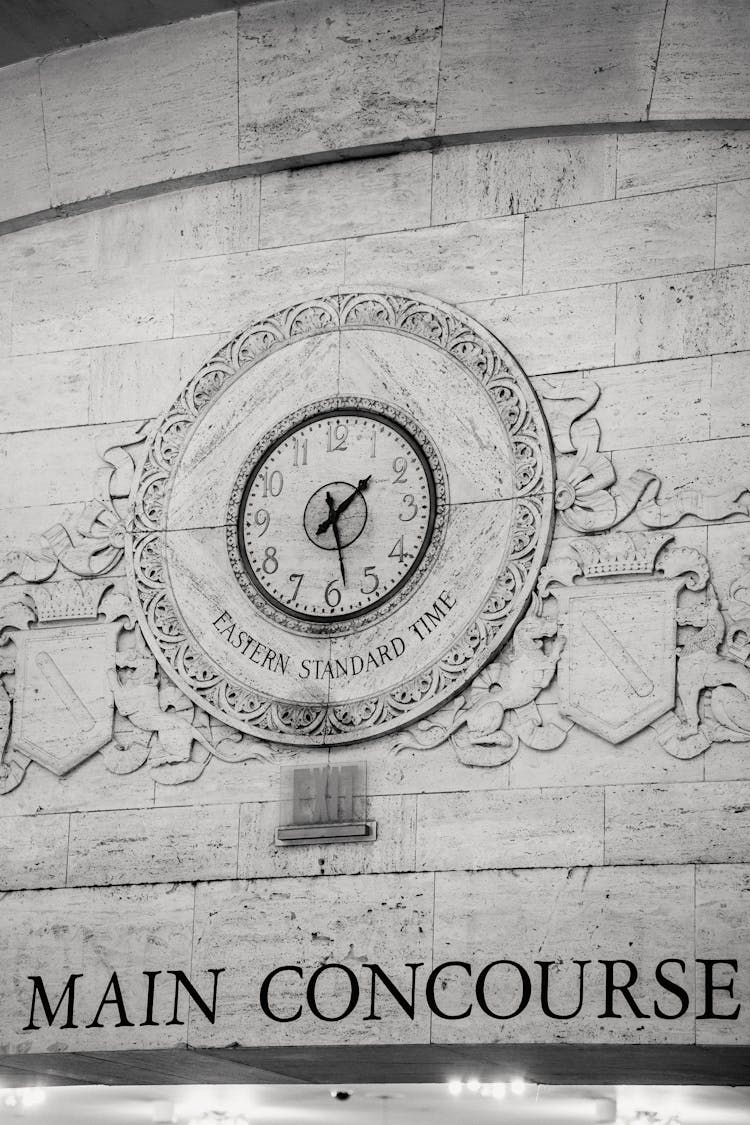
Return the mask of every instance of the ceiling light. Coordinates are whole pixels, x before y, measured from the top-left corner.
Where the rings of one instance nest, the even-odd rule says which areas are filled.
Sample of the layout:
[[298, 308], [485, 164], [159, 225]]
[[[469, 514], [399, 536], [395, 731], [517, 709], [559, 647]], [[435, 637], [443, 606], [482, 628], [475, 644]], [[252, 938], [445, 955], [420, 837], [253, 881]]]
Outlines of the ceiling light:
[[457, 1079], [453, 1079], [448, 1082], [448, 1090], [451, 1095], [456, 1096], [460, 1095], [463, 1089], [463, 1084], [461, 1080]]
[[497, 1082], [492, 1084], [492, 1096], [499, 1101], [506, 1097], [506, 1085], [502, 1082]]
[[34, 1108], [44, 1103], [46, 1096], [44, 1090], [38, 1087], [21, 1090], [21, 1103], [24, 1108]]
[[480, 1081], [476, 1078], [472, 1078], [468, 1080], [466, 1085], [469, 1092], [473, 1093], [477, 1093], [481, 1089], [481, 1085]]
[[521, 1096], [525, 1092], [526, 1086], [525, 1080], [521, 1077], [514, 1077], [510, 1083], [510, 1092], [516, 1096]]

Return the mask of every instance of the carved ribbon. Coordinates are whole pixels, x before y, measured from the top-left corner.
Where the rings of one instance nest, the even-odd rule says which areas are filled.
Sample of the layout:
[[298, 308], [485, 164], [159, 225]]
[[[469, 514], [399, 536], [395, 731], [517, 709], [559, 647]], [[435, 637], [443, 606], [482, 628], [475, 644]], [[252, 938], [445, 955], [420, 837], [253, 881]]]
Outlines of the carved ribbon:
[[750, 491], [746, 484], [715, 494], [704, 493], [694, 488], [682, 488], [670, 497], [663, 500], [657, 499], [658, 487], [653, 490], [653, 498], [639, 505], [637, 513], [642, 523], [648, 527], [672, 527], [685, 515], [694, 515], [707, 522], [717, 521], [734, 514], [750, 515], [750, 504], [748, 500], [742, 501], [741, 497], [750, 495]]

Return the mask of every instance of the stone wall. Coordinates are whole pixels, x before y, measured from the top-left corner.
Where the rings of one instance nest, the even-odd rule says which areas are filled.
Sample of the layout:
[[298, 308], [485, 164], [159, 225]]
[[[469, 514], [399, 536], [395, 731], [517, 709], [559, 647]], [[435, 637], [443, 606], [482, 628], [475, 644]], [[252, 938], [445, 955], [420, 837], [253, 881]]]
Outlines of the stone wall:
[[553, 0], [409, 0], [344, 0], [333, 7], [318, 0], [267, 0], [242, 8], [92, 44], [4, 68], [0, 76], [0, 221], [156, 183], [212, 174], [241, 165], [317, 160], [371, 147], [428, 146], [455, 136], [598, 123], [676, 122], [744, 118], [747, 114], [749, 64], [747, 10], [743, 0], [626, 0], [571, 0], [562, 6]]
[[[733, 1000], [717, 992], [717, 1010], [743, 1005], [736, 1021], [701, 1021], [704, 986], [695, 958], [743, 958], [750, 938], [750, 740], [716, 743], [690, 759], [668, 754], [650, 726], [617, 746], [576, 725], [555, 751], [521, 749], [506, 765], [466, 767], [447, 742], [435, 750], [394, 752], [388, 739], [333, 751], [283, 749], [271, 761], [211, 762], [197, 780], [165, 785], [149, 766], [117, 776], [98, 754], [61, 779], [32, 762], [23, 784], [0, 798], [0, 930], [6, 959], [0, 995], [0, 1049], [11, 1074], [24, 1053], [93, 1052], [240, 1045], [532, 1042], [742, 1045], [750, 1037], [750, 975], [738, 976]], [[222, 340], [267, 312], [340, 288], [405, 287], [459, 306], [493, 331], [515, 355], [539, 391], [584, 379], [598, 384], [601, 444], [622, 480], [641, 467], [659, 476], [665, 496], [685, 487], [714, 494], [750, 479], [750, 137], [739, 130], [535, 137], [395, 155], [204, 185], [109, 207], [4, 235], [0, 246], [0, 553], [16, 550], [81, 509], [94, 494], [101, 452], [159, 413]], [[552, 1023], [535, 1002], [517, 1019], [440, 1020], [422, 1003], [413, 1021], [384, 993], [381, 1023], [362, 1020], [367, 1004], [344, 1022], [269, 1023], [258, 1010], [257, 984], [273, 966], [380, 963], [407, 988], [406, 963], [471, 962], [476, 968], [501, 957], [561, 963], [554, 1002], [564, 1011], [576, 998], [572, 960], [592, 960], [592, 984], [579, 1017]], [[281, 765], [326, 763], [367, 761], [368, 816], [379, 824], [376, 843], [277, 847]], [[173, 993], [159, 993], [156, 1026], [143, 1028], [143, 972], [184, 968], [206, 993], [209, 969], [226, 966], [233, 979], [213, 1026], [193, 1006], [190, 1022], [166, 1027]], [[747, 567], [750, 529], [742, 512], [712, 523], [688, 512], [674, 532], [677, 543], [706, 553], [721, 603]], [[106, 153], [94, 161], [47, 117], [47, 136], [69, 163], [54, 166], [55, 200], [124, 187], [107, 173]], [[56, 997], [71, 972], [81, 973], [79, 1029], [28, 1031], [29, 975], [42, 973]], [[601, 959], [633, 960], [645, 974], [633, 990], [645, 1018], [621, 1005], [622, 1019], [602, 1020]], [[653, 970], [664, 957], [684, 960], [690, 1012], [675, 1020], [655, 1019]], [[134, 1026], [88, 1028], [113, 968], [126, 986]], [[461, 130], [462, 104], [479, 113], [447, 65], [440, 78], [457, 102], [440, 110], [446, 131]], [[439, 1002], [452, 1013], [468, 1004], [465, 978], [447, 973]], [[704, 5], [671, 5], [672, 35], [688, 35]], [[426, 95], [402, 110], [417, 133], [434, 127]], [[236, 141], [207, 123], [219, 165], [233, 160]], [[194, 169], [168, 159], [157, 167], [147, 155], [143, 175], [160, 179]], [[304, 150], [349, 143], [345, 113], [334, 138], [302, 137]], [[42, 68], [64, 97], [66, 55]], [[2, 587], [2, 602], [18, 601], [26, 586], [17, 575]], [[415, 7], [428, 44], [436, 17], [426, 2]], [[450, 56], [476, 18], [443, 40], [443, 57]], [[234, 34], [234, 14], [207, 20], [220, 36]], [[665, 81], [653, 93], [674, 108], [678, 81]], [[257, 156], [251, 127], [240, 131], [240, 156]], [[139, 43], [190, 32], [193, 24], [139, 36]], [[541, 710], [556, 714], [557, 684], [540, 695]], [[558, 520], [552, 559], [574, 533]], [[277, 1003], [293, 1012], [294, 988], [286, 981]], [[60, 100], [60, 120], [74, 128], [75, 111]], [[51, 202], [33, 193], [20, 201], [29, 209]], [[122, 47], [82, 47], [91, 56]], [[56, 1073], [74, 1073], [58, 1056]]]

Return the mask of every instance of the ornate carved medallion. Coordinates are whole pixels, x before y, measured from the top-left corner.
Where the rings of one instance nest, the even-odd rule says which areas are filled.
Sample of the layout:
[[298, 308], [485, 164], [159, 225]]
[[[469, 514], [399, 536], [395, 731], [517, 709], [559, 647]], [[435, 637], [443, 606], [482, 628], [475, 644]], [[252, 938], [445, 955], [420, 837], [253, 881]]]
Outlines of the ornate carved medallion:
[[553, 515], [553, 460], [544, 418], [527, 378], [507, 350], [477, 323], [437, 302], [400, 294], [340, 294], [288, 309], [244, 330], [203, 366], [156, 425], [131, 500], [128, 572], [141, 628], [157, 660], [193, 701], [224, 722], [260, 738], [292, 743], [342, 743], [400, 729], [446, 702], [497, 654], [526, 608], [547, 550]]

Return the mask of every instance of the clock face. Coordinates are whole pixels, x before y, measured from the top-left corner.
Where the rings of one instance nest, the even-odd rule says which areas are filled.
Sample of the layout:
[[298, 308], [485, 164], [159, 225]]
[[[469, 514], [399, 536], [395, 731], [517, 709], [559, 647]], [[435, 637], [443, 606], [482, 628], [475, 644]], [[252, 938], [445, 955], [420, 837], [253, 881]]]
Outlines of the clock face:
[[243, 566], [257, 589], [275, 606], [296, 618], [314, 621], [339, 621], [364, 615], [384, 602], [414, 575], [427, 549], [435, 523], [436, 493], [434, 475], [415, 433], [381, 411], [351, 407], [326, 410], [289, 426], [261, 453], [250, 473], [240, 505], [238, 535]]

